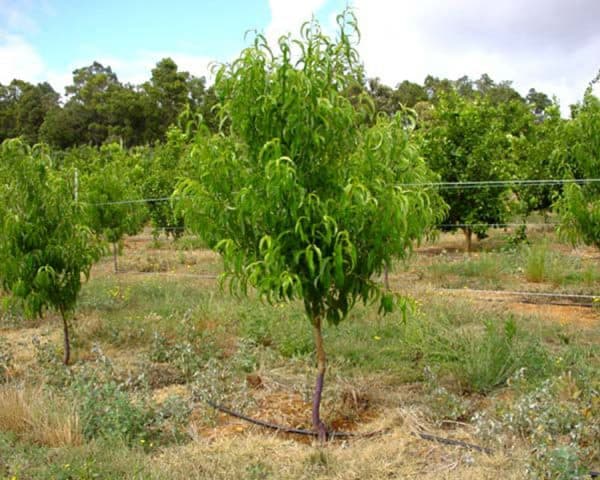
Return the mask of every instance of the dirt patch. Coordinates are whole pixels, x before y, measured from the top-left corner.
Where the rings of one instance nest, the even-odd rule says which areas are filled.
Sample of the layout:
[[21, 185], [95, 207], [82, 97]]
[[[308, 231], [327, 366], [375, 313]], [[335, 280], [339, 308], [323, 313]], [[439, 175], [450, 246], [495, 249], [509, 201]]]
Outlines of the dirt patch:
[[8, 330], [9, 329], [0, 329], [0, 336], [4, 338], [8, 344], [16, 366], [15, 371], [15, 375], [19, 375], [23, 371], [27, 369], [29, 365], [35, 361], [36, 351], [35, 346], [33, 342], [34, 338], [39, 338], [42, 343], [49, 342], [57, 345], [62, 341], [61, 332], [57, 329], [53, 329], [46, 325], [40, 327]]
[[190, 395], [190, 390], [188, 386], [179, 384], [174, 384], [158, 389], [154, 390], [152, 393], [152, 398], [157, 404], [161, 404], [165, 401], [170, 397], [176, 397], [186, 398]]
[[585, 328], [597, 328], [600, 324], [600, 313], [590, 308], [571, 306], [548, 305], [517, 303], [511, 303], [507, 305], [516, 313], [531, 315], [536, 315], [542, 319], [558, 322], [562, 325], [567, 325]]

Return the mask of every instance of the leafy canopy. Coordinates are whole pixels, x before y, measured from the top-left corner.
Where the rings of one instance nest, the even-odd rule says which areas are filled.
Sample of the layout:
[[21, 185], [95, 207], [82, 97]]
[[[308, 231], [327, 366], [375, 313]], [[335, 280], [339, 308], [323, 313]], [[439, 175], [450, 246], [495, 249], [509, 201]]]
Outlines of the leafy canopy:
[[117, 144], [110, 144], [101, 147], [98, 155], [99, 159], [93, 170], [82, 178], [80, 197], [87, 202], [86, 209], [87, 223], [94, 232], [102, 236], [110, 243], [118, 243], [126, 235], [132, 235], [138, 233], [142, 228], [146, 218], [144, 206], [140, 203], [119, 203], [128, 200], [140, 201], [141, 197], [141, 190], [136, 184], [134, 176], [135, 170], [129, 163], [130, 154]]
[[[522, 126], [522, 121], [529, 113], [524, 105], [517, 101], [507, 103], [495, 104], [490, 98], [476, 93], [472, 99], [461, 97], [453, 88], [442, 93], [429, 121], [422, 133], [423, 152], [433, 170], [439, 174], [444, 182], [484, 181], [501, 181], [510, 179], [514, 170], [510, 155], [510, 142], [511, 134], [518, 134]], [[485, 186], [478, 188], [444, 188], [441, 192], [444, 199], [450, 207], [445, 224], [471, 225], [470, 230], [484, 237], [488, 228], [480, 224], [491, 224], [505, 222], [509, 211], [509, 187], [498, 188]]]
[[261, 34], [233, 63], [221, 67], [216, 76], [215, 88], [219, 102], [222, 133], [212, 136], [202, 129], [196, 136], [192, 152], [195, 176], [179, 185], [180, 208], [185, 214], [187, 224], [223, 255], [232, 288], [244, 292], [250, 284], [270, 302], [303, 297], [307, 313], [312, 319], [324, 317], [335, 324], [343, 319], [357, 300], [368, 302], [380, 298], [382, 310], [389, 311], [393, 305], [392, 296], [383, 294], [372, 276], [395, 256], [405, 257], [411, 246], [444, 213], [437, 198], [421, 189], [401, 185], [431, 181], [431, 174], [410, 140], [406, 119], [399, 114], [391, 118], [379, 117], [371, 128], [364, 120], [373, 110], [367, 101], [351, 102], [346, 93], [360, 80], [361, 70], [357, 53], [353, 45], [358, 33], [352, 14], [347, 12], [338, 18], [339, 33], [335, 42], [324, 35], [316, 22], [304, 23], [299, 41], [288, 36], [279, 40], [278, 51], [273, 51]]
[[23, 301], [29, 315], [42, 315], [44, 310], [49, 307], [59, 310], [63, 315], [74, 308], [81, 285], [81, 274], [88, 275], [92, 264], [99, 257], [100, 251], [93, 235], [88, 228], [81, 226], [81, 211], [73, 199], [73, 185], [50, 168], [50, 160], [43, 146], [28, 147], [19, 140], [6, 140], [0, 147], [0, 249], [0, 280], [4, 289]]
[[[594, 96], [589, 88], [584, 98], [583, 104], [578, 107], [576, 117], [567, 124], [565, 136], [565, 154], [567, 158], [567, 164], [571, 169], [570, 175], [575, 178], [598, 178], [600, 170], [600, 99]], [[571, 184], [565, 186], [563, 194], [557, 205], [561, 218], [560, 233], [574, 243], [580, 242], [600, 248], [600, 184], [594, 183], [581, 185]]]

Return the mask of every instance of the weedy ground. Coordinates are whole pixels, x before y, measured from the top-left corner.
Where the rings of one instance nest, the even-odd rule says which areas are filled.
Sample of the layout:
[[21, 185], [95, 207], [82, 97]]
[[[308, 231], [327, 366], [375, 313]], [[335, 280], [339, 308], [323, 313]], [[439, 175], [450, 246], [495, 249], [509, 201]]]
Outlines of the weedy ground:
[[[600, 470], [600, 308], [587, 306], [521, 303], [524, 299], [463, 289], [528, 290], [592, 294], [600, 292], [600, 254], [595, 250], [565, 246], [544, 228], [529, 232], [529, 243], [514, 245], [510, 232], [498, 231], [476, 245], [475, 253], [463, 254], [461, 236], [446, 234], [420, 248], [407, 264], [397, 264], [390, 277], [390, 287], [414, 297], [414, 306], [405, 319], [400, 313], [379, 318], [374, 307], [358, 306], [347, 321], [324, 332], [329, 361], [323, 407], [324, 418], [334, 430], [360, 432], [382, 431], [381, 435], [316, 445], [309, 439], [274, 433], [214, 411], [207, 403], [209, 399], [259, 419], [293, 427], [310, 428], [310, 400], [315, 376], [311, 332], [299, 303], [267, 305], [254, 298], [234, 298], [212, 278], [222, 270], [219, 259], [192, 238], [154, 241], [142, 236], [125, 241], [119, 274], [114, 274], [110, 257], [96, 266], [82, 293], [74, 324], [75, 364], [68, 370], [61, 365], [60, 322], [51, 312], [42, 320], [25, 320], [17, 307], [3, 307], [0, 322], [0, 479], [214, 479], [516, 478], [583, 478], [590, 469]], [[426, 441], [418, 436], [421, 431], [491, 448], [492, 454]]]

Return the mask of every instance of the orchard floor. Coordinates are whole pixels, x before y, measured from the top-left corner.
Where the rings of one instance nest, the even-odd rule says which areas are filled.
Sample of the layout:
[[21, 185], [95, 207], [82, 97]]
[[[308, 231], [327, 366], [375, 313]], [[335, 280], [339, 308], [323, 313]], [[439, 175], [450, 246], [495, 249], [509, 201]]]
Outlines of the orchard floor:
[[[203, 479], [337, 479], [422, 478], [426, 479], [569, 478], [600, 468], [600, 310], [593, 297], [600, 292], [600, 253], [591, 249], [561, 244], [549, 229], [543, 226], [529, 232], [529, 244], [511, 244], [512, 231], [497, 230], [466, 254], [461, 234], [444, 234], [420, 247], [406, 264], [396, 264], [389, 275], [389, 287], [415, 300], [405, 320], [400, 313], [379, 317], [375, 306], [358, 306], [340, 327], [325, 327], [325, 341], [329, 362], [322, 407], [323, 417], [332, 430], [360, 433], [381, 432], [374, 436], [332, 440], [320, 446], [310, 438], [274, 432], [215, 411], [206, 401], [217, 402], [252, 417], [288, 427], [309, 429], [314, 370], [312, 339], [300, 303], [266, 305], [252, 296], [237, 299], [218, 286], [221, 260], [192, 237], [153, 240], [148, 232], [125, 240], [116, 275], [111, 256], [97, 264], [83, 290], [74, 323], [74, 363], [68, 370], [61, 366], [62, 339], [59, 319], [51, 311], [42, 320], [26, 320], [16, 306], [0, 310], [0, 479], [90, 479], [94, 478]], [[491, 453], [424, 440], [422, 432], [492, 449]]]

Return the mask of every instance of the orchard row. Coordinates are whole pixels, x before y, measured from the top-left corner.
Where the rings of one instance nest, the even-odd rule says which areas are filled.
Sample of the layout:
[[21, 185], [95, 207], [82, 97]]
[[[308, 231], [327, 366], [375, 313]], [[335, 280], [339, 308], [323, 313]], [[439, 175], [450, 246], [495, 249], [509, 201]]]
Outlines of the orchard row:
[[[313, 426], [323, 440], [327, 433], [318, 413], [326, 365], [321, 329], [324, 321], [338, 325], [357, 302], [378, 303], [382, 313], [409, 306], [407, 300], [387, 292], [374, 278], [396, 258], [406, 258], [415, 244], [439, 225], [446, 229], [463, 228], [469, 242], [472, 234], [484, 236], [488, 227], [542, 208], [558, 211], [563, 235], [600, 247], [600, 183], [593, 182], [600, 169], [600, 102], [588, 90], [569, 121], [561, 118], [557, 106], [547, 105], [541, 111], [516, 98], [497, 98], [498, 89], [475, 88], [465, 93], [452, 84], [437, 92], [436, 101], [418, 104], [388, 114], [361, 86], [362, 68], [355, 47], [357, 28], [351, 12], [345, 12], [339, 19], [340, 30], [335, 41], [324, 35], [316, 21], [305, 24], [297, 41], [285, 36], [272, 49], [260, 34], [235, 62], [222, 66], [215, 79], [217, 134], [201, 117], [186, 113], [168, 131], [164, 143], [128, 149], [116, 144], [56, 151], [40, 144], [30, 147], [18, 139], [5, 140], [0, 151], [0, 280], [10, 299], [22, 302], [32, 316], [54, 307], [62, 315], [65, 343], [65, 363], [69, 362], [69, 326], [83, 278], [103, 253], [103, 244], [113, 244], [116, 262], [117, 245], [124, 235], [136, 233], [151, 220], [155, 230], [178, 234], [184, 229], [199, 234], [210, 248], [220, 253], [232, 288], [245, 294], [250, 287], [269, 302], [302, 299], [314, 336], [319, 368], [313, 406]], [[550, 180], [538, 185], [523, 185], [514, 180]], [[561, 181], [585, 178], [583, 183]]]

